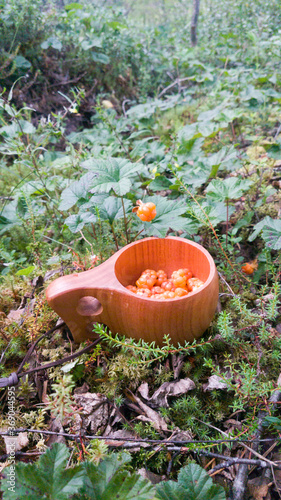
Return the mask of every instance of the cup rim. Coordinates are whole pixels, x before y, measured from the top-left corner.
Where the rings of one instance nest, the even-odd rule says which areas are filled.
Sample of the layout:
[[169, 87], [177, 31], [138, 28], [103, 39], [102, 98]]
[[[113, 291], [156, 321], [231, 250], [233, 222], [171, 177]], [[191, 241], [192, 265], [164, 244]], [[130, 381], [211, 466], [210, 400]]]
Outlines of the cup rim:
[[153, 304], [158, 303], [162, 304], [163, 302], [170, 301], [186, 300], [191, 297], [205, 290], [212, 281], [214, 277], [217, 272], [215, 264], [213, 258], [208, 251], [201, 245], [197, 243], [187, 239], [174, 236], [168, 236], [164, 238], [152, 237], [147, 237], [133, 242], [127, 245], [121, 249], [117, 259], [114, 266], [114, 270], [116, 271], [116, 265], [120, 257], [130, 248], [148, 241], [157, 240], [174, 240], [194, 247], [203, 254], [207, 259], [209, 263], [210, 267], [210, 271], [207, 279], [202, 286], [198, 289], [188, 293], [188, 295], [182, 297], [178, 297], [167, 299], [164, 301], [155, 301], [148, 297], [136, 296], [136, 294], [127, 289], [120, 281], [117, 277], [116, 272], [115, 273], [116, 278], [122, 287], [130, 296], [134, 296], [138, 299], [148, 301]]

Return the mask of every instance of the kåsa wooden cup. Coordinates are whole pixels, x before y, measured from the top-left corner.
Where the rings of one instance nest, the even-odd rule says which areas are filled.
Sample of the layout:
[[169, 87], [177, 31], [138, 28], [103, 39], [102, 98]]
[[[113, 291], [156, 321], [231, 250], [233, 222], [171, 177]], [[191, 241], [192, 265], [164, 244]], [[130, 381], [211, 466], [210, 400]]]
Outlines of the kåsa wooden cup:
[[[103, 263], [91, 270], [58, 278], [47, 287], [46, 294], [48, 303], [65, 322], [71, 331], [75, 342], [80, 342], [97, 337], [92, 331], [95, 321], [107, 325], [113, 334], [118, 333], [137, 340], [142, 339], [149, 343], [154, 341], [158, 345], [162, 345], [164, 335], [169, 334], [173, 344], [182, 344], [186, 341], [191, 342], [201, 336], [210, 324], [214, 315], [218, 300], [218, 276], [214, 262], [209, 252], [200, 245], [186, 239], [176, 237], [158, 238], [151, 237], [134, 242], [124, 247]], [[134, 284], [145, 269], [162, 269], [170, 276], [172, 272], [181, 268], [189, 268], [195, 276], [204, 282], [203, 286], [183, 297], [158, 301], [138, 296], [126, 289], [127, 285]]]

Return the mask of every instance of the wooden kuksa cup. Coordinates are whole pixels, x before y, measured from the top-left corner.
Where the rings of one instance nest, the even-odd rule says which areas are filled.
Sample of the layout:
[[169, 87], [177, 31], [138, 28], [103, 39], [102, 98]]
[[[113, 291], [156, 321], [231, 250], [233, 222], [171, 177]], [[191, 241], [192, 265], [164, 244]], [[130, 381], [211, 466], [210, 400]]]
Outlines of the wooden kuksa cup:
[[[102, 264], [91, 270], [58, 278], [47, 287], [46, 294], [48, 303], [65, 322], [71, 331], [75, 342], [79, 343], [87, 339], [92, 339], [96, 336], [92, 331], [94, 322], [106, 324], [113, 334], [118, 333], [125, 336], [143, 340], [161, 345], [165, 334], [169, 334], [173, 344], [191, 342], [201, 336], [210, 324], [214, 315], [218, 300], [218, 276], [214, 262], [209, 252], [200, 245], [186, 239], [177, 237], [157, 238], [152, 237], [136, 241], [124, 247]], [[203, 286], [183, 297], [161, 301], [157, 301], [138, 296], [124, 288], [130, 284], [134, 284], [145, 269], [163, 269], [168, 275], [180, 268], [189, 268], [194, 275], [204, 282]]]

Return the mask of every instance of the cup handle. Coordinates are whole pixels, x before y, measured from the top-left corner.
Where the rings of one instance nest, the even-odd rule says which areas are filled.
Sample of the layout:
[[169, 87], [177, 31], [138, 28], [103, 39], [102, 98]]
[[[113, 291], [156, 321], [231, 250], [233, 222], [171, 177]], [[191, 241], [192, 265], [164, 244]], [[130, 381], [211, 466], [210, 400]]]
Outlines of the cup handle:
[[102, 323], [107, 314], [112, 298], [112, 292], [122, 288], [114, 273], [114, 266], [116, 259], [116, 254], [103, 263], [91, 270], [61, 277], [53, 281], [48, 287], [46, 291], [46, 297], [49, 304], [68, 326], [73, 336], [75, 342], [81, 342], [87, 339], [97, 337], [92, 331], [93, 323], [97, 321]]

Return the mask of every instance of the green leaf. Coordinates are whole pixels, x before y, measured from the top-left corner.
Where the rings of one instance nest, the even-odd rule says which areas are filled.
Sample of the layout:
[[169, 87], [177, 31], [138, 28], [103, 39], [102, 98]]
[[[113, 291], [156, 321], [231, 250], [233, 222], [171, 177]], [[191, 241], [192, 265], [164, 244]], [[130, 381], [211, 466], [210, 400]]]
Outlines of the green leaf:
[[194, 137], [197, 133], [197, 123], [192, 123], [194, 124], [188, 124], [181, 128], [178, 134], [178, 140], [181, 141], [183, 140], [186, 141], [193, 139]]
[[89, 197], [89, 186], [95, 175], [91, 172], [90, 172], [83, 176], [82, 176], [80, 180], [74, 182], [67, 188], [62, 191], [61, 195], [61, 199], [59, 209], [64, 211], [69, 209], [76, 204], [81, 205], [87, 202]]
[[252, 184], [252, 181], [234, 177], [230, 177], [224, 180], [218, 179], [213, 180], [208, 186], [206, 190], [208, 196], [215, 200], [220, 201], [224, 201], [232, 199], [236, 199], [240, 197], [246, 191], [247, 191]]
[[211, 122], [206, 121], [204, 122], [199, 122], [198, 125], [197, 129], [200, 134], [202, 134], [203, 137], [208, 137], [215, 133], [217, 133], [219, 129], [218, 124]]
[[97, 466], [87, 462], [83, 463], [86, 474], [86, 480], [85, 485], [81, 491], [90, 499], [101, 500], [111, 500], [117, 498], [120, 500], [148, 500], [154, 498], [155, 489], [152, 484], [135, 473], [131, 474], [126, 471], [119, 470], [130, 460], [129, 454], [123, 453], [121, 456], [114, 454], [104, 460]]
[[266, 217], [254, 225], [254, 232], [249, 236], [248, 241], [252, 242], [259, 234], [263, 229], [265, 226], [269, 226], [269, 228], [271, 224], [274, 219], [268, 216], [266, 216]]
[[93, 37], [89, 40], [83, 40], [81, 43], [81, 48], [84, 50], [88, 50], [94, 47], [101, 48], [102, 46], [102, 42], [100, 38], [98, 37]]
[[240, 99], [243, 101], [249, 101], [252, 99], [256, 100], [260, 103], [264, 102], [265, 101], [265, 97], [263, 93], [263, 92], [258, 89], [257, 89], [252, 85], [250, 85], [240, 93]]
[[106, 54], [97, 52], [92, 52], [91, 56], [93, 61], [104, 64], [109, 64], [110, 60], [110, 59]]
[[85, 475], [84, 469], [81, 465], [65, 470], [69, 456], [69, 452], [66, 446], [60, 443], [55, 443], [52, 448], [46, 451], [39, 459], [37, 463], [31, 464], [18, 463], [15, 467], [15, 471], [16, 479], [15, 478], [16, 487], [14, 492], [10, 490], [9, 475], [9, 470], [5, 469], [5, 476], [2, 482], [3, 500], [38, 500], [45, 498], [52, 500], [68, 500], [70, 496], [78, 492], [82, 486]]
[[66, 11], [75, 10], [83, 9], [84, 7], [81, 3], [77, 3], [77, 2], [75, 3], [71, 3], [67, 5], [64, 7]]
[[31, 67], [31, 63], [24, 57], [19, 55], [15, 57], [14, 62], [16, 63], [16, 67], [20, 69], [26, 70], [30, 68]]
[[[111, 224], [116, 220], [123, 218], [124, 216], [123, 208], [121, 199], [113, 196], [108, 196], [103, 204], [99, 209], [99, 215], [101, 219], [106, 220]], [[125, 199], [123, 201], [124, 203], [125, 213], [127, 213], [132, 204], [129, 200]]]
[[16, 199], [9, 203], [5, 206], [4, 207], [0, 213], [0, 235], [9, 230], [13, 227], [19, 224], [21, 224], [21, 221], [17, 213], [18, 200]]
[[65, 223], [68, 227], [72, 233], [76, 233], [82, 230], [85, 224], [90, 223], [95, 223], [97, 219], [96, 215], [89, 212], [81, 212], [81, 210], [78, 214], [74, 214], [65, 219]]
[[178, 477], [178, 482], [176, 483], [172, 481], [163, 482], [157, 485], [156, 486], [156, 497], [162, 500], [226, 500], [226, 495], [222, 486], [213, 484], [212, 480], [203, 468], [196, 464], [192, 463], [180, 470]]
[[[218, 202], [212, 203], [200, 203], [203, 210], [196, 204], [192, 204], [190, 208], [188, 208], [188, 213], [196, 219], [201, 224], [208, 226], [210, 225], [208, 220], [204, 213], [205, 212], [214, 227], [221, 222], [227, 220], [227, 210], [225, 204], [222, 202]], [[230, 217], [234, 211], [234, 207], [229, 207], [228, 212], [228, 217]]]
[[16, 275], [21, 276], [27, 276], [29, 275], [34, 271], [35, 267], [36, 266], [27, 266], [29, 267], [20, 270], [16, 272]]
[[186, 206], [183, 200], [173, 201], [161, 196], [151, 196], [148, 201], [155, 203], [156, 207], [156, 217], [150, 222], [143, 222], [145, 234], [152, 236], [165, 237], [169, 229], [176, 231], [182, 230], [191, 233], [194, 229], [194, 222], [181, 216], [186, 212]]
[[117, 21], [106, 22], [107, 25], [115, 30], [127, 29], [127, 26]]
[[168, 189], [172, 186], [172, 183], [166, 176], [162, 175], [157, 175], [154, 180], [151, 181], [149, 185], [149, 189], [153, 191], [160, 191]]
[[281, 220], [273, 219], [272, 220], [270, 224], [271, 225], [265, 225], [263, 229], [262, 236], [262, 237], [266, 243], [266, 246], [273, 250], [280, 250], [281, 248]]
[[142, 169], [142, 165], [139, 163], [135, 164], [123, 158], [108, 158], [107, 160], [91, 158], [82, 163], [82, 167], [92, 170], [96, 175], [91, 182], [91, 192], [96, 193], [108, 193], [112, 190], [118, 196], [123, 196], [129, 192], [130, 192], [132, 184], [130, 179], [134, 177], [134, 174]]
[[210, 175], [210, 168], [205, 166], [201, 161], [199, 165], [192, 165], [194, 166], [189, 165], [185, 167], [182, 175], [181, 178], [184, 184], [188, 186], [193, 186], [194, 188], [199, 187], [206, 182]]
[[207, 122], [216, 118], [221, 112], [224, 106], [225, 105], [221, 104], [220, 105], [210, 110], [203, 112], [200, 113], [198, 117], [198, 121]]
[[41, 43], [41, 48], [43, 49], [47, 49], [50, 47], [60, 51], [62, 50], [62, 42], [55, 36], [50, 36], [48, 39]]

